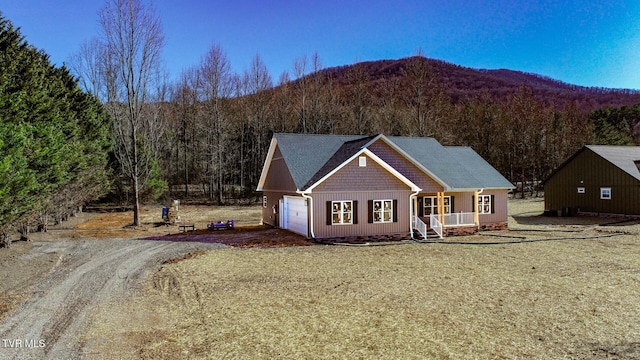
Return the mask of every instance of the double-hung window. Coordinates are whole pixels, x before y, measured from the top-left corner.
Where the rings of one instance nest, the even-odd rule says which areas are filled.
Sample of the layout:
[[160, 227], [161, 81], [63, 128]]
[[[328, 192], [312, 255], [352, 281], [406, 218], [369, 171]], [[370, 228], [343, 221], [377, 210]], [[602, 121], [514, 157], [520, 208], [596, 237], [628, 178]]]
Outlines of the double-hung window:
[[609, 200], [611, 200], [612, 196], [611, 189], [610, 187], [604, 187], [600, 188], [600, 199]]
[[[423, 198], [424, 215], [427, 216], [431, 214], [438, 214], [438, 197], [434, 196], [427, 196]], [[447, 214], [451, 213], [451, 197], [446, 195], [443, 199], [444, 209], [444, 213]]]
[[373, 223], [384, 223], [393, 222], [393, 200], [373, 200]]
[[353, 224], [353, 201], [349, 200], [350, 201], [334, 201], [331, 203], [332, 213], [332, 225], [347, 224]]
[[478, 213], [481, 214], [488, 214], [492, 213], [492, 196], [490, 195], [480, 195], [478, 196], [477, 205]]

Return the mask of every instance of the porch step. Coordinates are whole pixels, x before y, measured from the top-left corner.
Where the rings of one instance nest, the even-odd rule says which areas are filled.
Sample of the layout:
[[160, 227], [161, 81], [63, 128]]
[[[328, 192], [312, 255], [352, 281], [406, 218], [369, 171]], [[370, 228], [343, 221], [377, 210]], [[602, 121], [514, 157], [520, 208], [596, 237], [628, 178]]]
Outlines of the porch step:
[[414, 230], [414, 238], [418, 240], [435, 240], [440, 239], [438, 235], [435, 231], [431, 229], [427, 229], [426, 239], [420, 232], [419, 232], [416, 230]]

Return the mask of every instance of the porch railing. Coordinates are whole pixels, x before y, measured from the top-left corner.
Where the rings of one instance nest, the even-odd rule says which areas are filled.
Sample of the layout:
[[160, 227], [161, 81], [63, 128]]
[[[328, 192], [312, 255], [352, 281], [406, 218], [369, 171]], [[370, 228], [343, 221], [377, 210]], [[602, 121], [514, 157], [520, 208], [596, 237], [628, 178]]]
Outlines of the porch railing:
[[438, 215], [432, 214], [430, 216], [430, 227], [433, 231], [437, 233], [440, 239], [444, 238], [443, 237], [443, 228], [442, 223], [437, 219]]
[[426, 239], [427, 237], [427, 225], [417, 216], [415, 216], [414, 219], [414, 229], [418, 231], [422, 236], [422, 237]]
[[458, 213], [454, 213], [444, 214], [444, 227], [465, 226], [471, 226], [475, 225], [474, 217], [474, 213], [465, 213], [462, 212]]

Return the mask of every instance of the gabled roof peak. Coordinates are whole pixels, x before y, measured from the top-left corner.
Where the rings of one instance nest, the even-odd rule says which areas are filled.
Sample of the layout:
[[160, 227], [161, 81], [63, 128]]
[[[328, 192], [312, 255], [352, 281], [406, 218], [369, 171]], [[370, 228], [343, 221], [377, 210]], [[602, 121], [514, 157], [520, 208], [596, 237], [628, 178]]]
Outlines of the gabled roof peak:
[[493, 188], [514, 188], [511, 184], [489, 164], [469, 147], [444, 147], [433, 138], [421, 137], [388, 137], [383, 134], [371, 135], [338, 135], [275, 133], [267, 157], [258, 189], [262, 189], [269, 163], [277, 146], [280, 150], [298, 190], [304, 191], [362, 150], [381, 140], [393, 148], [402, 156], [417, 166], [427, 175], [443, 186], [445, 190]]

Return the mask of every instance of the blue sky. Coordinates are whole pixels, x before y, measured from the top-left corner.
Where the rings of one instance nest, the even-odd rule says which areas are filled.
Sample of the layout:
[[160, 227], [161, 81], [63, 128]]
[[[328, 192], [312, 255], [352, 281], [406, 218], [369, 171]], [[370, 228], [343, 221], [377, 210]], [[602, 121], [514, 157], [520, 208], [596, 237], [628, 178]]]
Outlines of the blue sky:
[[[282, 71], [292, 72], [294, 60], [306, 55], [309, 59], [316, 51], [324, 67], [346, 65], [361, 61], [402, 58], [413, 55], [419, 47], [426, 56], [468, 67], [493, 69], [504, 68], [540, 74], [573, 84], [588, 86], [640, 89], [640, 0], [533, 1], [507, 0], [369, 1], [334, 0], [314, 1], [233, 1], [159, 0], [152, 2], [161, 16], [166, 38], [164, 59], [173, 79], [184, 69], [198, 64], [202, 56], [213, 43], [219, 44], [227, 54], [234, 71], [241, 72], [248, 67], [255, 54], [259, 54], [276, 82]], [[98, 0], [0, 0], [0, 12], [22, 30], [28, 42], [50, 54], [53, 63], [62, 64], [86, 40], [98, 34], [98, 12], [105, 2]]]

